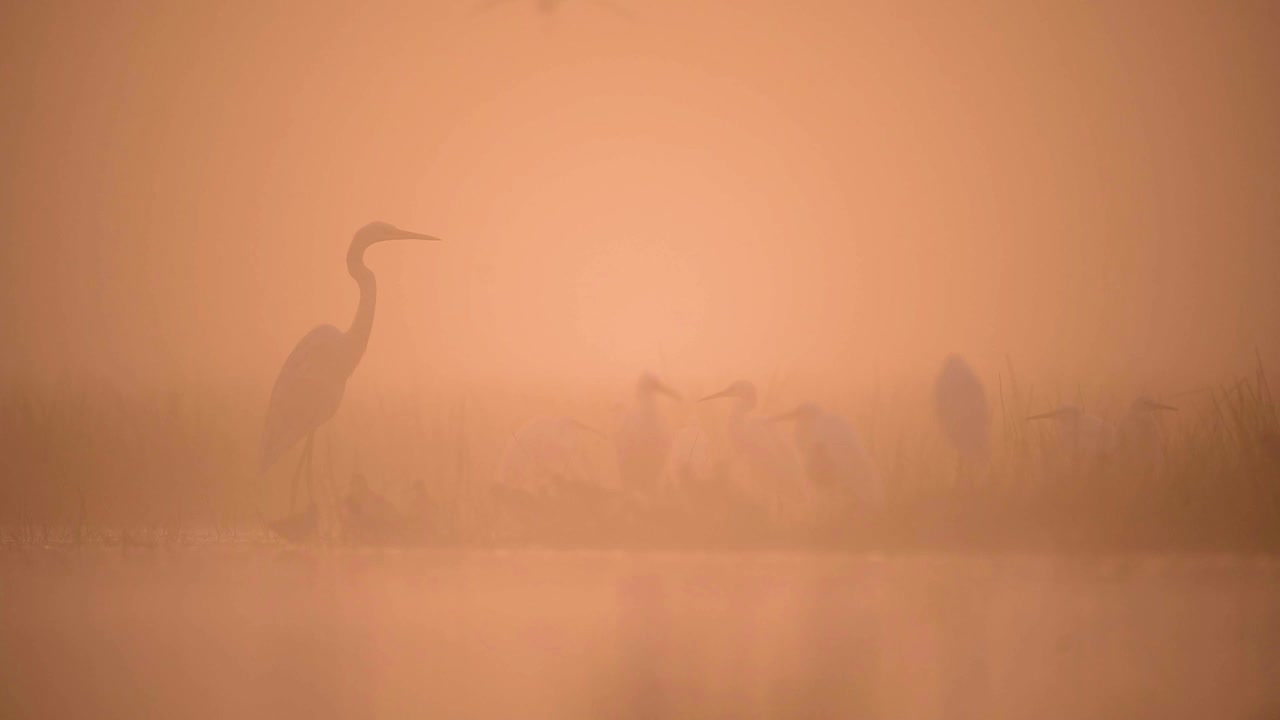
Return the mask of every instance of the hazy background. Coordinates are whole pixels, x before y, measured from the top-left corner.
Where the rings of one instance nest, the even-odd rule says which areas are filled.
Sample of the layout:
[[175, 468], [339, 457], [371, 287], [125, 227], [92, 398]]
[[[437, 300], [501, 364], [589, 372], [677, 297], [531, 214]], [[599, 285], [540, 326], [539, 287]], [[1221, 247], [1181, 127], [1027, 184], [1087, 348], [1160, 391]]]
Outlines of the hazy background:
[[717, 380], [782, 371], [856, 384], [931, 373], [945, 351], [965, 351], [988, 373], [1010, 355], [1021, 372], [1066, 385], [1098, 378], [1174, 390], [1251, 369], [1255, 346], [1272, 365], [1280, 352], [1280, 6], [1267, 2], [985, 4], [618, 0], [626, 16], [590, 0], [562, 2], [553, 16], [526, 0], [508, 0], [487, 11], [453, 0], [430, 3], [17, 2], [0, 10], [0, 331], [0, 372], [10, 378], [246, 388], [263, 400], [286, 353], [313, 324], [348, 324], [357, 298], [343, 259], [352, 231], [374, 218], [448, 238], [448, 245], [381, 244], [367, 255], [382, 290], [373, 340], [352, 389], [623, 380], [644, 367]]

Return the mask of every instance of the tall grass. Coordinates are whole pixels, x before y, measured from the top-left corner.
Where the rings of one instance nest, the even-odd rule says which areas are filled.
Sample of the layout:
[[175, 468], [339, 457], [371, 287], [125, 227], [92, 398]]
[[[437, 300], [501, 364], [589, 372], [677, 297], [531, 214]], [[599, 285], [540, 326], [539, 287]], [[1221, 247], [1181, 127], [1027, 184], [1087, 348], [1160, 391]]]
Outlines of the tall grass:
[[[1063, 396], [1029, 387], [1009, 362], [988, 385], [993, 417], [993, 454], [973, 482], [961, 482], [956, 456], [934, 426], [926, 388], [879, 388], [822, 399], [827, 406], [844, 413], [863, 436], [889, 485], [890, 501], [885, 512], [806, 534], [803, 541], [904, 547], [1019, 549], [1280, 549], [1280, 424], [1270, 383], [1260, 364], [1250, 375], [1179, 400], [1181, 412], [1167, 419], [1162, 462], [1141, 471], [1112, 462], [1069, 477], [1053, 473], [1054, 428], [1025, 419]], [[0, 392], [0, 531], [9, 542], [120, 535], [125, 529], [170, 535], [229, 532], [284, 513], [297, 450], [264, 476], [254, 470], [264, 399], [200, 388], [148, 393], [88, 385], [77, 387], [12, 387]], [[486, 487], [505, 443], [522, 420], [544, 412], [566, 413], [608, 428], [618, 398], [586, 395], [556, 398], [474, 391], [453, 393], [349, 397], [336, 419], [317, 437], [317, 497], [330, 514], [353, 471], [363, 472], [376, 490], [398, 501], [418, 479], [426, 485], [439, 521], [464, 542], [489, 537]], [[671, 412], [710, 430], [720, 452], [726, 451], [718, 409], [688, 404]], [[602, 441], [588, 450], [588, 467], [611, 483], [610, 450]], [[773, 381], [768, 392], [771, 411], [802, 398], [784, 382]], [[1066, 395], [1088, 407], [1124, 407], [1129, 397], [1084, 396], [1075, 389]], [[674, 537], [667, 526], [654, 534]]]

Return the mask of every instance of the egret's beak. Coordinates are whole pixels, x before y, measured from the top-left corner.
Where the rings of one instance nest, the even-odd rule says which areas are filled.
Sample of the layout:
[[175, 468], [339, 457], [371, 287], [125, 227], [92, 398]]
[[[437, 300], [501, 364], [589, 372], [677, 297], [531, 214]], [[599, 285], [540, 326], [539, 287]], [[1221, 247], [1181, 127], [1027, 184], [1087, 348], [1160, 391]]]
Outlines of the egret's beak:
[[703, 402], [716, 399], [735, 396], [731, 387], [717, 393], [701, 398], [698, 402]]
[[592, 433], [600, 437], [607, 437], [604, 432], [594, 427], [581, 422], [575, 419], [571, 419], [572, 424], [579, 429]]
[[670, 387], [664, 384], [659, 382], [656, 387], [656, 391], [676, 401], [682, 401], [683, 397], [676, 391]]
[[1031, 420], [1050, 419], [1058, 417], [1062, 414], [1060, 410], [1055, 410], [1049, 412], [1028, 416], [1026, 420]]
[[397, 229], [397, 232], [387, 239], [412, 239], [432, 241], [443, 241], [441, 238], [425, 234]]

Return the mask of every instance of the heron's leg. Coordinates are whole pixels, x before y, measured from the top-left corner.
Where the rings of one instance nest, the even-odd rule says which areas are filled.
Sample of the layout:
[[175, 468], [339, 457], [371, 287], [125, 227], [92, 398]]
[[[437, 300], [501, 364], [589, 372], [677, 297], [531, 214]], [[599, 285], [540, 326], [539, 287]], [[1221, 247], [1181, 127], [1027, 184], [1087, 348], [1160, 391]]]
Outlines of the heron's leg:
[[296, 509], [296, 493], [299, 479], [303, 471], [303, 467], [306, 462], [308, 454], [306, 446], [299, 458], [299, 460], [292, 478], [290, 496], [290, 514], [294, 513]]
[[314, 492], [313, 467], [315, 430], [312, 430], [308, 435], [304, 451], [306, 462], [306, 478], [309, 507], [314, 504]]

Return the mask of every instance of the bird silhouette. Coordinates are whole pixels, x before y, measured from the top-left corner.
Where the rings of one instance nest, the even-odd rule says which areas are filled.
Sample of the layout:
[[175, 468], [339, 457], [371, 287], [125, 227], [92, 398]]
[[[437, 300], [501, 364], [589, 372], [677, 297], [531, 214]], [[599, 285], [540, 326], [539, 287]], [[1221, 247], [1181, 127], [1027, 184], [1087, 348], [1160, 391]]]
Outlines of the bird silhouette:
[[795, 454], [787, 444], [775, 431], [768, 419], [752, 414], [757, 405], [757, 393], [755, 385], [749, 381], [739, 380], [720, 392], [702, 398], [701, 402], [724, 398], [734, 399], [734, 403], [728, 422], [728, 434], [735, 451], [745, 466], [743, 490], [778, 520], [804, 502], [802, 484], [797, 481], [801, 478], [801, 469]]
[[625, 489], [643, 495], [651, 495], [655, 492], [669, 455], [672, 439], [657, 405], [658, 396], [679, 400], [680, 396], [651, 373], [645, 373], [636, 381], [634, 402], [622, 419], [614, 439], [616, 460], [620, 478]]
[[528, 420], [514, 433], [504, 449], [499, 460], [495, 482], [499, 492], [508, 493], [512, 491], [534, 497], [549, 498], [571, 486], [589, 485], [593, 483], [585, 461], [583, 441], [587, 434], [598, 435], [599, 431], [571, 417], [563, 416], [541, 416]]
[[1117, 425], [1116, 440], [1116, 452], [1126, 471], [1146, 477], [1159, 472], [1163, 464], [1166, 438], [1164, 426], [1161, 421], [1161, 415], [1170, 412], [1176, 412], [1177, 408], [1154, 400], [1146, 396], [1138, 396]]
[[1029, 420], [1051, 419], [1057, 427], [1058, 452], [1063, 455], [1069, 464], [1066, 469], [1075, 474], [1096, 472], [1104, 467], [1145, 474], [1153, 472], [1163, 451], [1163, 429], [1158, 420], [1158, 413], [1177, 410], [1173, 407], [1140, 395], [1133, 403], [1117, 425], [1098, 416], [1084, 411], [1075, 405], [1064, 405], [1052, 411], [1031, 416]]
[[987, 467], [991, 452], [990, 411], [984, 386], [967, 362], [961, 356], [952, 354], [946, 358], [934, 384], [933, 395], [935, 414], [943, 434], [957, 451], [959, 456], [957, 476], [963, 482], [968, 482]]
[[793, 421], [795, 426], [795, 443], [800, 455], [805, 473], [818, 496], [833, 510], [838, 513], [851, 503], [862, 508], [879, 508], [884, 501], [883, 481], [859, 437], [843, 417], [826, 411], [816, 404], [805, 402], [792, 411], [773, 417], [773, 421]]
[[1072, 404], [1067, 404], [1047, 412], [1029, 416], [1028, 420], [1051, 420], [1056, 428], [1056, 450], [1059, 458], [1064, 464], [1057, 469], [1076, 477], [1096, 471], [1111, 456], [1116, 446], [1116, 429], [1111, 423]]
[[305, 469], [309, 494], [313, 494], [311, 483], [311, 470], [315, 431], [335, 414], [341, 403], [347, 380], [359, 364], [366, 350], [372, 329], [376, 302], [376, 278], [364, 262], [365, 251], [374, 244], [388, 240], [407, 239], [438, 241], [437, 237], [404, 230], [383, 222], [372, 222], [355, 233], [347, 253], [348, 271], [359, 287], [360, 297], [355, 316], [345, 332], [331, 325], [318, 326], [304, 336], [287, 358], [275, 382], [269, 401], [262, 439], [259, 469], [263, 473], [276, 463], [280, 457], [304, 438], [306, 442], [291, 484], [290, 511], [295, 507], [298, 481]]

